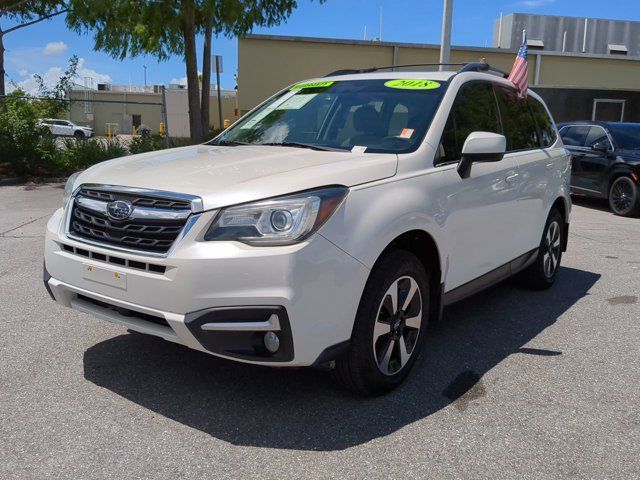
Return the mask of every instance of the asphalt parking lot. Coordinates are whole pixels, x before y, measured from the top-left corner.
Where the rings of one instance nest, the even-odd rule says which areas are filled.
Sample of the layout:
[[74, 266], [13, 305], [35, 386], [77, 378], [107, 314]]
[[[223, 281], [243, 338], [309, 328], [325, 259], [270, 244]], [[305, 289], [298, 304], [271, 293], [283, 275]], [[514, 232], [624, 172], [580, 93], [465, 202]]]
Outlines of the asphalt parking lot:
[[446, 310], [446, 322], [432, 326], [426, 350], [408, 382], [392, 394], [376, 399], [361, 399], [343, 391], [321, 373], [309, 370], [276, 370], [228, 362], [157, 339], [128, 333], [125, 329], [62, 307], [50, 300], [41, 281], [44, 228], [49, 215], [58, 207], [62, 193], [60, 186], [1, 187], [0, 196], [0, 479], [62, 478], [407, 478], [640, 478], [640, 219], [615, 217], [599, 202], [579, 201], [574, 207], [569, 246], [557, 284], [550, 291], [529, 292], [507, 282]]

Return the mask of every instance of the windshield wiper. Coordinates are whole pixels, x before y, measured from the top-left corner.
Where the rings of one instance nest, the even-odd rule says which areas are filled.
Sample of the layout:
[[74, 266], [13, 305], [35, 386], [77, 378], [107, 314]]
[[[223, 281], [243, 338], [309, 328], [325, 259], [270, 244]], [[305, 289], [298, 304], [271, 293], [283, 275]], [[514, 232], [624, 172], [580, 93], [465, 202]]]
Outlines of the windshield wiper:
[[303, 148], [321, 151], [346, 151], [346, 149], [315, 145], [297, 142], [283, 141], [285, 142], [280, 142], [262, 143], [258, 145], [275, 146], [292, 147], [299, 148]]
[[247, 145], [251, 145], [251, 144], [247, 142], [235, 141], [224, 140], [220, 140], [216, 142], [212, 142], [212, 144], [216, 145], [225, 146], [234, 146]]

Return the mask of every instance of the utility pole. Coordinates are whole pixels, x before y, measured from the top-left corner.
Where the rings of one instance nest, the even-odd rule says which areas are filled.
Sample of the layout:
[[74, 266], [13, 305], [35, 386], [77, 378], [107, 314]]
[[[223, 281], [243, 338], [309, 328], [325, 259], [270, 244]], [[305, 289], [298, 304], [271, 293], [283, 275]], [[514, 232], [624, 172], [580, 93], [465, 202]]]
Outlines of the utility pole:
[[215, 55], [215, 69], [216, 73], [217, 93], [218, 110], [219, 122], [219, 129], [224, 129], [223, 121], [222, 108], [221, 92], [220, 79], [220, 75], [222, 67], [221, 61], [222, 57], [218, 55]]
[[[453, 0], [444, 0], [443, 16], [442, 23], [442, 32], [440, 56], [440, 63], [443, 64], [450, 63], [451, 34], [452, 26], [452, 14]], [[447, 67], [444, 65], [440, 65], [439, 70], [444, 71]]]
[[145, 89], [147, 86], [147, 66], [145, 65], [143, 65], [144, 73], [144, 83]]

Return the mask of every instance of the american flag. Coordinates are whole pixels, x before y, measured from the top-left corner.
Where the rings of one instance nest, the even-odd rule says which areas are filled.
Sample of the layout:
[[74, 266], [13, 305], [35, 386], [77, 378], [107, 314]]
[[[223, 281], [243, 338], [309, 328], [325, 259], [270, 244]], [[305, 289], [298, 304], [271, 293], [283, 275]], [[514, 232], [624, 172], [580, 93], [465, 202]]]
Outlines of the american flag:
[[508, 78], [518, 89], [522, 97], [526, 98], [528, 86], [528, 51], [526, 37], [525, 35], [523, 42], [520, 47], [515, 61]]

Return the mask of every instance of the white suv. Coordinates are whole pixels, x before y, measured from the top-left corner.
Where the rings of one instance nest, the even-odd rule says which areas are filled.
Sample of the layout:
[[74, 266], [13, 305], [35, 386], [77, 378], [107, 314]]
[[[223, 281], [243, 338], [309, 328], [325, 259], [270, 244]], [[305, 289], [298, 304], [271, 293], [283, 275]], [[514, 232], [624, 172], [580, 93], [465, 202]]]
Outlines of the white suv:
[[570, 160], [545, 105], [534, 92], [520, 100], [512, 84], [483, 64], [469, 64], [457, 72], [349, 72], [296, 84], [274, 95], [208, 144], [142, 154], [103, 162], [69, 179], [62, 205], [47, 226], [44, 281], [55, 301], [134, 330], [233, 360], [273, 366], [325, 366], [349, 387], [364, 394], [377, 394], [395, 387], [407, 376], [422, 348], [427, 324], [440, 319], [443, 307], [517, 273], [533, 288], [552, 286], [566, 245], [570, 210], [569, 182]]
[[40, 125], [49, 129], [53, 135], [66, 136], [73, 136], [77, 138], [88, 138], [93, 136], [93, 128], [78, 125], [70, 121], [61, 119], [43, 119], [39, 121]]

